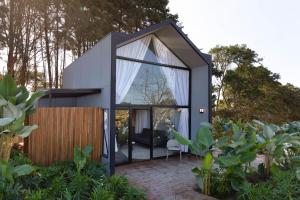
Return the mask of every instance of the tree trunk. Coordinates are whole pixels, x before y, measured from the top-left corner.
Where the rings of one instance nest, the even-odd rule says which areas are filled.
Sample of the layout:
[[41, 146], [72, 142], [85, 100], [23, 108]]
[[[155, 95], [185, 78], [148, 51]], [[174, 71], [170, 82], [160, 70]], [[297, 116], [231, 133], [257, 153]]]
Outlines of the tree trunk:
[[[34, 54], [34, 59], [33, 57], [34, 61], [34, 66], [33, 64], [34, 70], [34, 80], [33, 91], [36, 91], [38, 86], [38, 80], [37, 75], [38, 77], [37, 64], [37, 58], [36, 54], [37, 54], [36, 44], [36, 40], [35, 39], [33, 48]], [[34, 27], [34, 31], [35, 33], [35, 29]]]
[[8, 43], [8, 53], [7, 66], [7, 70], [8, 74], [10, 74], [13, 78], [14, 76], [14, 61], [15, 63], [14, 56], [14, 43], [15, 39], [14, 26], [14, 0], [11, 0], [10, 3], [9, 8], [10, 6], [9, 15], [9, 20]]
[[10, 135], [6, 135], [4, 134], [0, 136], [0, 159], [7, 161], [9, 160], [11, 151], [13, 145], [14, 137]]
[[45, 60], [44, 57], [44, 52], [43, 54], [44, 49], [43, 47], [43, 43], [42, 36], [40, 42], [41, 54], [43, 71], [43, 88], [46, 88], [47, 87], [46, 82], [46, 76], [47, 78], [46, 73], [46, 68], [44, 60]]
[[271, 159], [272, 159], [270, 155], [269, 154], [265, 154], [265, 173], [266, 177], [269, 177], [271, 172], [270, 173], [271, 169]]
[[58, 70], [59, 56], [59, 5], [56, 5], [56, 29], [55, 46], [55, 88], [58, 88], [59, 86], [59, 74]]
[[22, 48], [22, 63], [20, 71], [19, 83], [23, 86], [25, 86], [25, 84], [27, 81], [26, 75], [27, 73], [27, 69], [29, 58], [29, 53], [30, 33], [31, 35], [30, 30], [31, 29], [29, 19], [30, 19], [30, 15], [29, 13], [26, 19], [25, 26], [25, 35], [24, 48]]
[[50, 48], [50, 43], [48, 34], [49, 30], [49, 26], [48, 19], [47, 11], [44, 16], [44, 30], [45, 38], [44, 36], [45, 41], [46, 55], [48, 71], [49, 87], [50, 88], [52, 88], [53, 79], [52, 78], [51, 61]]

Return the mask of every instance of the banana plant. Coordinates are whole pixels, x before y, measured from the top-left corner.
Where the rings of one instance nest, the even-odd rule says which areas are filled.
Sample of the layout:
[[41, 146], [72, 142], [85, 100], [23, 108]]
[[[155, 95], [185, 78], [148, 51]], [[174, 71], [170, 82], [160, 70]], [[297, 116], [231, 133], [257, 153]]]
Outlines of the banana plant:
[[202, 164], [192, 169], [192, 172], [196, 174], [196, 178], [198, 187], [199, 187], [204, 194], [209, 195], [210, 195], [211, 181], [211, 176], [213, 164], [213, 156], [211, 150], [211, 148], [214, 143], [213, 135], [212, 134], [211, 125], [206, 123], [202, 123], [201, 127], [198, 131], [195, 139], [191, 141], [185, 138], [178, 132], [174, 131], [175, 137], [175, 138], [179, 143], [183, 145], [187, 145], [193, 154], [204, 156], [204, 158]]
[[237, 191], [242, 187], [246, 180], [246, 176], [248, 172], [251, 168], [251, 163], [256, 157], [257, 148], [258, 148], [256, 141], [256, 132], [255, 128], [247, 124], [236, 123], [230, 122], [230, 124], [226, 124], [226, 128], [232, 132], [232, 136], [227, 136], [220, 138], [218, 142], [215, 146], [223, 152], [216, 158], [216, 162], [220, 168], [224, 170], [225, 176], [230, 182], [233, 189]]
[[1, 81], [0, 79], [0, 159], [7, 160], [9, 159], [11, 150], [15, 136], [19, 136], [24, 138], [29, 136], [32, 131], [38, 127], [35, 125], [29, 126], [25, 126], [24, 122], [27, 116], [35, 111], [36, 103], [40, 97], [44, 96], [44, 92], [37, 92], [30, 95], [27, 89], [23, 86], [18, 87], [14, 79], [9, 75], [5, 75]]
[[261, 149], [264, 154], [265, 158], [264, 166], [265, 168], [265, 174], [268, 178], [270, 176], [272, 164], [275, 162], [277, 165], [281, 165], [283, 158], [287, 162], [291, 161], [293, 158], [289, 157], [295, 149], [299, 149], [300, 145], [300, 138], [298, 133], [291, 133], [281, 132], [286, 130], [278, 126], [271, 124], [265, 124], [262, 122], [255, 120], [253, 121], [259, 129], [257, 136], [257, 140], [261, 145]]

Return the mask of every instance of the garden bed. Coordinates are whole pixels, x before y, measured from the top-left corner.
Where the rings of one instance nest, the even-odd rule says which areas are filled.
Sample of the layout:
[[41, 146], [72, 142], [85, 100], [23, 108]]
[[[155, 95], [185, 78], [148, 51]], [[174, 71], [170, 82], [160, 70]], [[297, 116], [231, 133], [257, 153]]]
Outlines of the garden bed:
[[101, 163], [93, 161], [87, 161], [84, 151], [77, 149], [77, 155], [73, 161], [67, 161], [54, 164], [48, 167], [35, 166], [31, 165], [31, 161], [21, 153], [17, 152], [13, 152], [12, 156], [9, 162], [7, 163], [3, 161], [0, 162], [0, 200], [17, 200], [21, 199], [30, 200], [58, 199], [65, 200], [117, 200], [121, 199], [128, 200], [141, 200], [146, 199], [144, 192], [130, 185], [126, 177], [122, 176], [108, 176], [103, 165]]
[[[193, 141], [188, 140], [182, 137], [180, 133], [175, 132], [176, 139], [183, 145], [188, 145], [192, 153], [202, 156], [203, 158], [202, 164], [193, 168], [192, 171], [196, 176], [196, 182], [199, 192], [221, 199], [261, 200], [266, 199], [278, 200], [285, 199], [300, 199], [300, 159], [300, 122], [292, 122], [279, 126], [272, 124], [265, 124], [259, 121], [254, 121], [249, 123], [233, 122], [229, 120], [226, 123], [218, 124], [218, 130], [207, 123], [203, 124]], [[256, 162], [257, 157], [259, 158], [259, 162]]]

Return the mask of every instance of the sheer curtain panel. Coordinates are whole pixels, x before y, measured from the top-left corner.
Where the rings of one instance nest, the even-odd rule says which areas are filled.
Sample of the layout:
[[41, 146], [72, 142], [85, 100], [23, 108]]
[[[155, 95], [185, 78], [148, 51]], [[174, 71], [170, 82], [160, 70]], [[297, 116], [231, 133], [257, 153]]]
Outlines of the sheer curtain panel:
[[[116, 103], [118, 104], [122, 103], [132, 84], [140, 68], [141, 64], [141, 63], [117, 59], [116, 66]], [[120, 56], [138, 59], [143, 60], [151, 40], [152, 35], [150, 35], [123, 46], [117, 49], [117, 55]]]

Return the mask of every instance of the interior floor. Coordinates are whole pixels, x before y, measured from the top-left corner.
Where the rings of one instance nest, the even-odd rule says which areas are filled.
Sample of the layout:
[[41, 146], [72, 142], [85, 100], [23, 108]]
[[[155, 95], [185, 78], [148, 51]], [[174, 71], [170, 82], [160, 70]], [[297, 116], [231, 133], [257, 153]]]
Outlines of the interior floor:
[[[150, 148], [148, 148], [142, 145], [137, 144], [133, 144], [132, 155], [133, 162], [135, 160], [150, 160]], [[116, 164], [124, 163], [128, 162], [128, 145], [122, 145], [121, 147], [120, 145], [118, 152], [116, 152], [115, 161]], [[166, 148], [158, 147], [154, 147], [153, 150], [153, 156], [154, 158], [159, 157], [163, 157], [167, 155], [167, 150]], [[176, 152], [169, 151], [169, 155], [177, 154], [176, 153]]]

